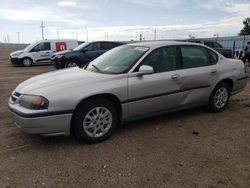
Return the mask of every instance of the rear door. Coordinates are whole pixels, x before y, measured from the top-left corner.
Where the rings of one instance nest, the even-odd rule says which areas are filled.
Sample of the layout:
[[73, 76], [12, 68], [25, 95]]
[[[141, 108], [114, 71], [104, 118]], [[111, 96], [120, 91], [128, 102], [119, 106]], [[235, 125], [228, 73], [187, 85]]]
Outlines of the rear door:
[[207, 102], [211, 93], [211, 89], [213, 80], [217, 77], [217, 71], [215, 63], [216, 60], [212, 61], [211, 55], [208, 49], [200, 46], [193, 46], [180, 46], [179, 51], [180, 49], [181, 55], [182, 69], [179, 71], [181, 86], [180, 90], [184, 93], [184, 99], [182, 105], [196, 104], [200, 103]]
[[130, 75], [128, 81], [128, 93], [129, 97], [128, 101], [129, 109], [129, 116], [138, 116], [144, 114], [156, 112], [171, 108], [177, 107], [181, 102], [184, 96], [179, 91], [180, 87], [179, 72], [179, 59], [178, 61], [179, 56], [177, 52], [177, 48], [175, 46], [171, 47], [166, 47], [157, 49], [150, 53], [141, 64], [134, 72], [138, 71], [141, 65], [146, 65], [154, 67], [154, 73], [150, 75], [136, 76], [133, 74]]

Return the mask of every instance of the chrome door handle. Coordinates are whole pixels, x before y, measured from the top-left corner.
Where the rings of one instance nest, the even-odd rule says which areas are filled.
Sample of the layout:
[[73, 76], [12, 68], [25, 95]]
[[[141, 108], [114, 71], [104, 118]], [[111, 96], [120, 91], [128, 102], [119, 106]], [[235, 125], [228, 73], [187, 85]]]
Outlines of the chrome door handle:
[[171, 76], [171, 79], [174, 80], [178, 80], [180, 76], [179, 74], [175, 74]]
[[212, 71], [211, 69], [211, 74], [216, 74], [217, 72], [216, 68], [215, 70], [214, 68]]

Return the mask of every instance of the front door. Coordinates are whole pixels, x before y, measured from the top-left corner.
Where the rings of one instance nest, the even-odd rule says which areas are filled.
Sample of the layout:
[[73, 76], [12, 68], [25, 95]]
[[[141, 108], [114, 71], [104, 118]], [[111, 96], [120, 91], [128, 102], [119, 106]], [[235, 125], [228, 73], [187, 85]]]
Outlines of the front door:
[[85, 57], [87, 58], [89, 62], [93, 60], [102, 54], [101, 47], [101, 43], [97, 42], [98, 43], [89, 44], [91, 45], [87, 46], [87, 51], [84, 52]]
[[46, 62], [50, 61], [51, 54], [52, 54], [51, 50], [51, 46], [50, 42], [42, 42], [37, 45], [30, 51], [31, 55], [35, 61], [36, 62]]
[[140, 66], [145, 65], [152, 66], [154, 69], [154, 73], [150, 75], [137, 76], [133, 73], [129, 76], [128, 83], [128, 95], [129, 117], [138, 116], [144, 114], [156, 112], [171, 108], [177, 107], [181, 103], [183, 99], [183, 94], [179, 92], [180, 88], [179, 69], [179, 62], [177, 54], [177, 47], [163, 47], [155, 50], [148, 55], [145, 59]]

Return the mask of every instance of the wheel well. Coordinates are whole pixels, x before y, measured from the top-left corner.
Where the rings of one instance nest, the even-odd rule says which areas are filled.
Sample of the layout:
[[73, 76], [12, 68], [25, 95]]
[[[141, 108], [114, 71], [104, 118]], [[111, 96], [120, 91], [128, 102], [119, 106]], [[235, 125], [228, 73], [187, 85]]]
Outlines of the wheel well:
[[233, 80], [231, 79], [223, 79], [225, 80], [221, 80], [217, 85], [218, 85], [218, 84], [223, 82], [228, 84], [230, 88], [230, 91], [232, 91], [233, 87]]
[[29, 57], [24, 57], [23, 56], [22, 61], [25, 59], [30, 59], [32, 62], [33, 64], [33, 59]]
[[118, 113], [118, 118], [120, 122], [122, 115], [122, 109], [120, 101], [115, 95], [111, 94], [96, 94], [98, 95], [91, 96], [82, 100], [76, 107], [73, 112], [73, 114], [71, 120], [70, 133], [73, 134], [72, 127], [74, 116], [79, 108], [80, 108], [81, 105], [90, 100], [93, 100], [97, 98], [104, 98], [112, 102], [115, 106]]

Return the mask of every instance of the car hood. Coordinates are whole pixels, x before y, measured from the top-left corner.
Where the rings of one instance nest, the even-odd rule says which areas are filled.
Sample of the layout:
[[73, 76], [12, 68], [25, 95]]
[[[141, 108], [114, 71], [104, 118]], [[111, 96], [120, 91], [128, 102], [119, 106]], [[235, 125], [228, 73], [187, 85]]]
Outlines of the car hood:
[[17, 50], [19, 51], [15, 51], [9, 54], [11, 55], [11, 56], [19, 53], [23, 53], [25, 51], [23, 50]]
[[39, 75], [31, 78], [19, 84], [15, 91], [22, 94], [36, 94], [40, 95], [44, 92], [51, 92], [61, 90], [62, 92], [67, 90], [70, 89], [74, 89], [74, 87], [83, 87], [87, 85], [85, 84], [91, 84], [102, 81], [102, 82], [106, 80], [114, 77], [115, 75], [102, 74], [88, 71], [77, 67], [76, 68], [72, 68], [61, 70], [51, 72]]
[[52, 55], [58, 55], [65, 54], [73, 51], [71, 50], [67, 50], [63, 51], [56, 52]]

